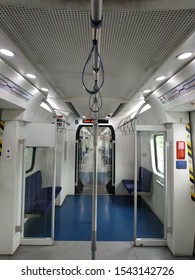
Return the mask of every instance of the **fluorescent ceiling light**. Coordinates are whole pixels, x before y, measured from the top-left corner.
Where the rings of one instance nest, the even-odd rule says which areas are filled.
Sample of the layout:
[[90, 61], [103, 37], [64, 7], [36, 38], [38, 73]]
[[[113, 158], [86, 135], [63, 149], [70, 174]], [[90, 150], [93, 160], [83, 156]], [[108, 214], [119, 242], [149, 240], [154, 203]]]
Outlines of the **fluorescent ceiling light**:
[[165, 79], [167, 77], [165, 76], [160, 76], [155, 79], [157, 81], [161, 81]]
[[35, 75], [28, 73], [27, 72], [26, 77], [27, 77], [31, 79], [35, 79], [37, 77]]
[[[146, 111], [151, 108], [150, 104], [146, 104], [140, 112], [140, 114]], [[137, 110], [130, 115], [131, 119], [133, 119], [137, 113], [138, 110]]]
[[192, 54], [192, 52], [188, 52], [181, 54], [176, 57], [180, 60], [181, 60], [189, 58]]
[[143, 108], [140, 113], [142, 113], [146, 111], [151, 108], [150, 104], [146, 104]]
[[131, 114], [131, 119], [134, 118], [137, 112], [135, 112]]
[[50, 112], [51, 112], [51, 110], [47, 104], [43, 102], [40, 104], [40, 106]]
[[49, 89], [42, 87], [41, 90], [45, 92], [48, 92], [49, 90]]
[[0, 53], [4, 54], [2, 55], [10, 56], [11, 57], [15, 55], [13, 52], [7, 49], [0, 49]]
[[141, 91], [144, 93], [150, 93], [152, 91], [150, 89], [146, 89], [146, 90]]

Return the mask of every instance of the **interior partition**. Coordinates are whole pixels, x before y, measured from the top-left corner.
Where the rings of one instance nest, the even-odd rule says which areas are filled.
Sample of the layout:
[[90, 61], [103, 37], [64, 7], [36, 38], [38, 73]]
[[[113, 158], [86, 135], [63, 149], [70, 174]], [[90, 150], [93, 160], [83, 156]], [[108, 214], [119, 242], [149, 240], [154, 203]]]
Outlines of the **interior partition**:
[[55, 208], [55, 199], [61, 190], [61, 187], [56, 187], [56, 128], [55, 124], [29, 124], [24, 128], [23, 155], [23, 178], [22, 205], [21, 222], [22, 226], [21, 237], [21, 244], [26, 245], [51, 245], [54, 241], [54, 230]]
[[165, 147], [166, 135], [164, 126], [155, 127], [149, 126], [136, 126], [135, 137], [136, 142], [135, 146], [135, 175], [134, 180], [135, 184], [134, 199], [135, 214], [134, 229], [134, 237], [136, 245], [165, 245], [166, 243], [166, 195], [166, 188]]
[[[41, 147], [25, 147], [25, 166], [27, 166], [25, 172], [24, 202], [23, 225], [23, 238], [52, 238], [51, 224], [52, 225], [52, 177], [51, 170], [52, 168], [51, 163], [53, 163], [53, 152], [51, 148]], [[36, 153], [36, 161], [31, 163], [32, 169], [28, 169], [30, 165], [29, 159], [34, 159], [35, 155]]]

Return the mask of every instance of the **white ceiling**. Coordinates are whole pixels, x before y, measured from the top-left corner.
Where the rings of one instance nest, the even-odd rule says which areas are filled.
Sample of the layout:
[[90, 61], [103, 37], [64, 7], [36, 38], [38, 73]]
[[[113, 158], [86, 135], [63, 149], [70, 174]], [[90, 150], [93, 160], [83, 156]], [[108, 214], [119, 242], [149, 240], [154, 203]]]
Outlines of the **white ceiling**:
[[[156, 74], [162, 74], [158, 71], [163, 68], [164, 74], [169, 76], [180, 70], [187, 63], [184, 61], [168, 64], [169, 59], [173, 59], [183, 44], [195, 32], [195, 1], [160, 1], [156, 0], [140, 1], [108, 1], [103, 1], [103, 24], [101, 34], [100, 54], [103, 62], [105, 75], [105, 82], [101, 91], [103, 105], [99, 117], [104, 117], [109, 114], [116, 114], [119, 106], [121, 115], [126, 114], [141, 102], [142, 90], [150, 85], [153, 90], [161, 85], [153, 80]], [[62, 109], [71, 103], [80, 116], [89, 116], [88, 100], [89, 96], [82, 87], [81, 76], [82, 70], [92, 45], [90, 18], [90, 1], [70, 1], [50, 0], [18, 1], [0, 1], [0, 35], [8, 40], [0, 40], [0, 47], [12, 49], [21, 59], [2, 58], [23, 76], [30, 68], [38, 73], [38, 79], [32, 82], [39, 88], [42, 81], [50, 88], [48, 99], [55, 108]], [[87, 68], [86, 80], [92, 79], [92, 74]], [[190, 47], [195, 49], [195, 42], [192, 41]], [[162, 68], [166, 63], [166, 67]]]

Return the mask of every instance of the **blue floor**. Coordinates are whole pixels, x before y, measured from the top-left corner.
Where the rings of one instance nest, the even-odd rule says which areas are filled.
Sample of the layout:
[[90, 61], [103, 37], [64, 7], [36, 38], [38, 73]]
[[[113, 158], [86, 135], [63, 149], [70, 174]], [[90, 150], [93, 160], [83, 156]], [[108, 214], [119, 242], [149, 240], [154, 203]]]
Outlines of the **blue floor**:
[[[127, 196], [98, 195], [97, 236], [97, 241], [130, 241], [134, 239], [133, 233], [134, 213], [133, 197]], [[91, 240], [91, 217], [92, 199], [90, 195], [77, 195], [75, 196], [67, 196], [62, 206], [56, 207], [55, 226], [55, 240], [87, 241]], [[163, 225], [146, 204], [140, 199], [138, 199], [138, 213], [137, 218], [138, 222], [137, 227], [137, 237], [148, 238], [163, 238]], [[30, 219], [25, 224], [25, 237], [50, 237], [50, 212], [47, 217]]]

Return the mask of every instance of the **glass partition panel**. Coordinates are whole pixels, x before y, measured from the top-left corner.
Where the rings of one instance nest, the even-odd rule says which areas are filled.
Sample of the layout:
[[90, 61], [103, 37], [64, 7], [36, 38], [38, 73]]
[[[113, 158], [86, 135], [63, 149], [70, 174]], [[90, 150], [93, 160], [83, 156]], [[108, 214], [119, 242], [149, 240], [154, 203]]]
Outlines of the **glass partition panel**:
[[165, 208], [166, 195], [165, 182], [164, 166], [165, 160], [164, 150], [165, 136], [165, 132], [155, 131], [138, 131], [137, 134], [137, 238], [142, 239], [164, 239], [164, 227], [166, 219]]
[[[53, 174], [54, 149], [46, 147], [36, 147], [36, 156], [34, 160], [33, 168], [27, 170], [24, 180], [25, 184], [23, 192], [24, 207], [23, 216], [23, 238], [46, 238], [51, 237], [52, 217], [52, 196]], [[32, 150], [27, 147], [25, 153], [24, 157], [26, 162], [25, 165], [29, 165], [29, 157], [31, 156]]]

